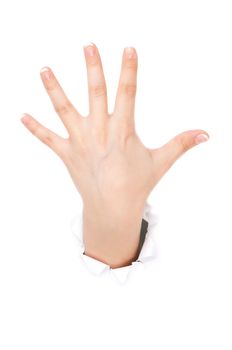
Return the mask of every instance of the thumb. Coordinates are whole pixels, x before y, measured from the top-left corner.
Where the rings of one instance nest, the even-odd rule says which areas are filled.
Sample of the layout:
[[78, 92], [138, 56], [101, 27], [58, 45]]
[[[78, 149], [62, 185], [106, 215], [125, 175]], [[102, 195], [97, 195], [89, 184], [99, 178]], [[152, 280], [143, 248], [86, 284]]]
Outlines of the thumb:
[[209, 139], [209, 135], [206, 131], [197, 129], [199, 130], [191, 130], [183, 132], [179, 134], [173, 138], [167, 143], [161, 147], [157, 149], [155, 149], [153, 154], [156, 161], [159, 160], [168, 170], [172, 164], [182, 155], [187, 151], [193, 147]]

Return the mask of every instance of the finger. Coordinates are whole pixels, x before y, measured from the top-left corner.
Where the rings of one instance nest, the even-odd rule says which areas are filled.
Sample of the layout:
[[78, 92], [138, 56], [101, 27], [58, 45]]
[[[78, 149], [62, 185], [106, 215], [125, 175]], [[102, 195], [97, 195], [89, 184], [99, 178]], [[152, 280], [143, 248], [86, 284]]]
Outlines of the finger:
[[189, 130], [191, 131], [186, 131], [179, 134], [173, 138], [167, 143], [161, 147], [157, 149], [153, 150], [152, 154], [156, 163], [159, 162], [163, 168], [164, 172], [168, 170], [176, 160], [186, 152], [195, 146], [209, 139], [209, 134], [203, 130]]
[[134, 123], [134, 117], [135, 99], [137, 87], [137, 72], [138, 60], [136, 51], [134, 47], [129, 47], [124, 49], [122, 60], [122, 63], [118, 88], [117, 93], [114, 111], [115, 115], [120, 118], [124, 118], [126, 122], [128, 122], [133, 125]]
[[49, 147], [56, 153], [61, 156], [62, 156], [66, 146], [67, 146], [67, 140], [58, 135], [52, 131], [45, 127], [31, 116], [27, 114], [23, 114], [21, 118], [22, 123], [24, 124], [29, 131], [41, 141]]
[[105, 79], [101, 60], [100, 55], [96, 46], [93, 42], [83, 47], [84, 51], [86, 63], [88, 81], [89, 103], [89, 113], [91, 117], [96, 120], [102, 123], [108, 114], [107, 95], [107, 91]]
[[61, 119], [67, 130], [71, 133], [75, 126], [81, 116], [74, 107], [65, 94], [63, 90], [51, 69], [48, 67], [43, 67], [40, 72], [42, 81], [47, 92], [53, 104], [55, 110]]

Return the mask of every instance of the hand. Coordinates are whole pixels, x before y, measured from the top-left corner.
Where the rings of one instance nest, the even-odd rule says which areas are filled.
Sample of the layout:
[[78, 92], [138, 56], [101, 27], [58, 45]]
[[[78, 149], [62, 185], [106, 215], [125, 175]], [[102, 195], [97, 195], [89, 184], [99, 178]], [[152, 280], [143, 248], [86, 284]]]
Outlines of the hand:
[[151, 149], [144, 146], [136, 133], [134, 119], [138, 59], [135, 48], [126, 48], [123, 53], [121, 71], [114, 109], [112, 114], [108, 113], [106, 84], [103, 71], [101, 59], [96, 45], [90, 44], [84, 48], [88, 79], [89, 101], [89, 114], [85, 118], [76, 110], [64, 92], [51, 69], [47, 67], [41, 69], [41, 77], [45, 88], [54, 106], [55, 110], [69, 133], [68, 139], [63, 138], [42, 125], [30, 115], [26, 114], [21, 119], [29, 131], [54, 151], [64, 162], [75, 185], [82, 198], [84, 207], [83, 218], [83, 231], [86, 254], [108, 263], [113, 267], [125, 266], [136, 257], [143, 210], [148, 195], [162, 177], [180, 156], [188, 150], [202, 141], [206, 141], [209, 135], [202, 129], [186, 131], [176, 136], [160, 148]]

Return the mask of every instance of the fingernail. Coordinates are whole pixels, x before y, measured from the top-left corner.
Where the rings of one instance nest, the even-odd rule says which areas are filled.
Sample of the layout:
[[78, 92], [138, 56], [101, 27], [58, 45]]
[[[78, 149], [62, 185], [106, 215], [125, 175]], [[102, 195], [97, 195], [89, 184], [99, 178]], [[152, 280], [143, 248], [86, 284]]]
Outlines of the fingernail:
[[136, 56], [136, 52], [134, 47], [126, 47], [125, 49], [126, 57], [129, 59], [135, 58]]
[[20, 120], [24, 123], [27, 123], [30, 119], [30, 117], [26, 114], [22, 114], [20, 119], [22, 119]]
[[44, 78], [46, 80], [50, 80], [52, 75], [51, 72], [51, 70], [47, 67], [43, 67], [40, 71], [40, 72]]
[[91, 42], [89, 43], [85, 45], [84, 44], [84, 48], [88, 55], [89, 54], [90, 56], [94, 56], [95, 52], [95, 48], [93, 43]]
[[209, 137], [205, 134], [200, 134], [196, 136], [195, 140], [196, 144], [202, 143], [203, 142], [208, 141]]

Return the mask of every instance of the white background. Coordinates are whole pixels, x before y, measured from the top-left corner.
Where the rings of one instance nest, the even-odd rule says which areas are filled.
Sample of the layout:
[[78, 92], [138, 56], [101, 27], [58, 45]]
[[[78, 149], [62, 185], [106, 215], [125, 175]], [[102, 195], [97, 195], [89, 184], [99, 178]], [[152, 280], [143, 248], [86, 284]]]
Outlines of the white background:
[[[232, 67], [232, 16], [231, 1], [197, 0], [121, 1], [16, 1], [4, 0], [0, 5], [1, 72], [0, 77], [0, 165], [0, 346], [1, 350], [30, 349], [36, 350], [113, 349], [189, 349], [218, 349], [228, 350], [232, 348], [232, 282], [231, 167]], [[81, 198], [73, 184], [63, 163], [52, 151], [33, 136], [20, 121], [21, 113], [29, 113], [45, 125], [65, 137], [66, 131], [54, 110], [40, 79], [39, 69], [47, 65], [52, 68], [68, 96], [83, 115], [88, 113], [87, 79], [83, 48], [90, 40], [98, 46], [102, 59], [108, 88], [109, 106], [112, 110], [119, 76], [122, 52], [125, 46], [135, 46], [139, 57], [138, 82], [136, 105], [136, 128], [141, 139], [147, 147], [160, 146], [178, 133], [189, 129], [202, 128], [211, 135], [208, 142], [195, 147], [178, 160], [151, 193], [149, 200], [159, 218], [160, 233], [157, 239], [158, 257], [140, 276], [133, 275], [125, 287], [91, 275], [79, 264], [76, 242], [70, 230], [70, 219], [81, 210]]]

